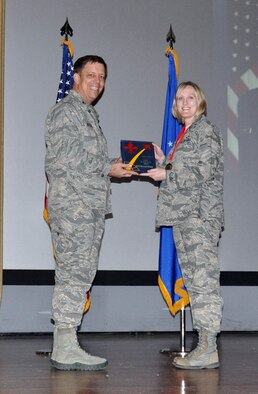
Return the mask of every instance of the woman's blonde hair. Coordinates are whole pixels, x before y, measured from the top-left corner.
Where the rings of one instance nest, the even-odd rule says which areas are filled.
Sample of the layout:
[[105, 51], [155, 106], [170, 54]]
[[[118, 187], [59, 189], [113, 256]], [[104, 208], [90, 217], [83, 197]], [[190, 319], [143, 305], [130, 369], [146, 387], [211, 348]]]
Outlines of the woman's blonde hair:
[[172, 107], [172, 113], [175, 118], [177, 118], [180, 123], [184, 123], [184, 120], [179, 113], [177, 107], [177, 100], [181, 93], [185, 88], [189, 86], [193, 88], [196, 94], [197, 101], [198, 105], [197, 111], [195, 115], [196, 120], [201, 114], [205, 114], [206, 116], [207, 109], [207, 105], [205, 96], [203, 92], [199, 86], [193, 82], [189, 81], [186, 82], [183, 82], [178, 85], [175, 95]]

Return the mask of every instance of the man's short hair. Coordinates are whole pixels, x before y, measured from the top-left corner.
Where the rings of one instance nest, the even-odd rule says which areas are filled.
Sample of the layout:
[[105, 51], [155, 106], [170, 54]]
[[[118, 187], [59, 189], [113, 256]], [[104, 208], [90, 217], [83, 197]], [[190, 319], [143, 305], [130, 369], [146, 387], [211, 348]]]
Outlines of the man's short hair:
[[82, 70], [87, 63], [99, 63], [103, 64], [105, 71], [105, 80], [107, 77], [107, 65], [103, 58], [99, 56], [95, 55], [88, 55], [78, 58], [74, 64], [74, 73], [76, 73], [80, 74]]

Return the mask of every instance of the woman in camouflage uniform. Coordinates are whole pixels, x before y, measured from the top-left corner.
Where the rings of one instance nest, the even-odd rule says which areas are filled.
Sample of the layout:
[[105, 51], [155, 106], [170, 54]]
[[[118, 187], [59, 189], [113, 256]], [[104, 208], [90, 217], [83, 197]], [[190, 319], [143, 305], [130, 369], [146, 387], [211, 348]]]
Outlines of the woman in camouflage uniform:
[[154, 145], [158, 167], [149, 171], [147, 175], [157, 181], [162, 181], [158, 198], [156, 218], [156, 226], [173, 226], [173, 233], [177, 252], [185, 284], [189, 295], [194, 329], [198, 330], [199, 340], [197, 347], [184, 358], [176, 357], [173, 362], [174, 366], [185, 369], [215, 368], [219, 366], [218, 354], [216, 344], [216, 337], [220, 330], [222, 316], [223, 300], [221, 296], [219, 279], [220, 275], [217, 247], [221, 231], [224, 225], [223, 194], [224, 169], [223, 162], [223, 144], [221, 135], [217, 127], [206, 118], [206, 102], [205, 97], [199, 86], [192, 82], [184, 82], [179, 85], [175, 97], [172, 110], [173, 114], [183, 126], [176, 143], [166, 158], [158, 146]]

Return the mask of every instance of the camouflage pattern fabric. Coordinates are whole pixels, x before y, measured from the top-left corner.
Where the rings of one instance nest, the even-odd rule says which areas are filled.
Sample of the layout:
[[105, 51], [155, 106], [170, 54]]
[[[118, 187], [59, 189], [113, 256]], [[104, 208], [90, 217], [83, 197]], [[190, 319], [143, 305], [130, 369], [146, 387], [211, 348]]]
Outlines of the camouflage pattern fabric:
[[[191, 215], [209, 220], [214, 220], [222, 227], [224, 223], [223, 194], [224, 169], [223, 154], [223, 143], [221, 135], [217, 127], [210, 122], [202, 115], [199, 119], [190, 126], [181, 143], [176, 150], [172, 160], [172, 170], [167, 172], [167, 179], [161, 183], [157, 206], [156, 221], [156, 227], [165, 226], [171, 226], [181, 223]], [[168, 158], [165, 164], [169, 163]]]
[[86, 293], [91, 287], [97, 271], [99, 258], [99, 252], [104, 231], [105, 217], [103, 212], [96, 210], [86, 209], [82, 203], [79, 202], [69, 208], [50, 211], [52, 240], [56, 265], [55, 274], [55, 284], [52, 302], [52, 316], [56, 326], [59, 328], [72, 328], [80, 325], [83, 313], [86, 297]]
[[217, 245], [219, 240], [220, 228], [207, 221], [197, 218], [189, 218], [183, 223], [173, 227], [173, 234], [180, 265], [187, 290], [189, 295], [194, 329], [199, 331], [202, 327], [209, 332], [216, 333], [220, 332], [222, 316], [223, 301], [220, 290], [220, 272], [217, 253], [218, 249]]
[[[223, 302], [220, 292], [219, 273], [219, 266], [217, 254], [217, 245], [220, 233], [224, 225], [223, 191], [224, 173], [223, 144], [221, 134], [217, 127], [202, 114], [189, 128], [182, 141], [176, 150], [172, 159], [172, 169], [167, 171], [166, 180], [161, 183], [158, 199], [156, 217], [156, 227], [165, 226], [173, 226], [173, 231], [176, 248], [184, 280], [189, 294], [194, 328], [198, 330], [203, 328], [215, 333], [220, 331]], [[163, 166], [169, 163], [170, 152]]]
[[46, 121], [46, 131], [45, 136], [46, 148], [45, 169], [49, 182], [49, 196], [48, 203], [51, 206], [53, 200], [58, 199], [61, 205], [69, 204], [69, 198], [74, 199], [79, 198], [88, 207], [95, 209], [105, 209], [107, 213], [111, 213], [110, 190], [110, 179], [107, 175], [111, 168], [111, 161], [108, 156], [107, 143], [106, 139], [100, 127], [97, 113], [93, 106], [85, 104], [82, 99], [76, 92], [72, 90], [69, 95], [53, 107], [49, 112]]
[[111, 167], [111, 161], [108, 156], [106, 139], [101, 130], [97, 113], [93, 106], [85, 104], [80, 96], [73, 89], [67, 97], [57, 104], [49, 111], [46, 121], [46, 130], [45, 137], [46, 147], [45, 170], [49, 181], [48, 204], [49, 226], [50, 226], [56, 263], [55, 284], [52, 307], [55, 324], [61, 328], [68, 328], [80, 325], [84, 308], [86, 293], [91, 287], [98, 265], [99, 251], [104, 229], [105, 214], [111, 213], [110, 188], [110, 180], [107, 174]]

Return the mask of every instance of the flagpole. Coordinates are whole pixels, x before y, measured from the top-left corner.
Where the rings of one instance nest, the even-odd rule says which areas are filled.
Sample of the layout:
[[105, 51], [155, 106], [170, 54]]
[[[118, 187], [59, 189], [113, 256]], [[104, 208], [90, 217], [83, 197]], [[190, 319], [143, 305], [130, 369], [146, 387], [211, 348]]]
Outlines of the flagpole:
[[185, 357], [186, 355], [189, 351], [186, 350], [186, 337], [185, 333], [186, 333], [185, 314], [185, 309], [183, 306], [180, 311], [180, 349], [178, 350], [173, 350], [169, 348], [165, 348], [160, 350], [160, 353], [169, 355], [174, 356], [178, 356]]
[[[68, 21], [67, 17], [66, 20], [64, 24], [61, 28], [60, 30], [60, 34], [61, 36], [65, 36], [65, 42], [62, 44], [64, 48], [65, 43], [68, 44], [69, 36], [73, 36], [73, 30], [70, 25]], [[47, 202], [46, 204], [47, 198], [48, 181], [46, 178], [46, 186], [45, 199], [43, 216], [47, 224], [49, 224], [48, 223]], [[50, 357], [52, 353], [52, 350], [48, 349], [44, 349], [42, 350], [38, 350], [36, 351], [36, 355], [46, 357]], [[62, 92], [58, 91], [56, 102], [57, 102], [63, 98], [69, 92], [63, 91]], [[64, 60], [64, 49], [63, 51], [63, 62]], [[69, 46], [68, 50], [69, 52], [71, 48]], [[60, 89], [60, 83], [59, 85], [59, 91]], [[70, 88], [72, 87], [69, 84]]]
[[187, 354], [186, 349], [186, 342], [185, 331], [186, 333], [185, 327], [186, 329], [185, 320], [185, 309], [183, 306], [180, 312], [180, 350], [179, 354], [183, 357]]
[[[174, 317], [176, 313], [180, 311], [180, 351], [175, 351], [166, 348], [159, 351], [164, 354], [179, 355], [183, 358], [186, 354], [185, 335], [185, 308], [188, 304], [189, 300], [182, 276], [180, 265], [177, 256], [173, 238], [173, 228], [162, 228], [161, 231], [160, 248], [159, 265], [159, 284], [162, 293], [169, 306], [170, 311]], [[177, 86], [178, 72], [178, 60], [176, 52], [173, 47], [176, 40], [171, 24], [166, 39], [169, 44], [169, 48], [167, 48], [165, 52], [169, 59], [169, 77], [165, 109], [162, 142], [162, 149], [166, 157], [171, 149], [171, 143], [174, 144], [179, 133], [179, 122], [173, 117], [171, 112], [173, 101]], [[179, 287], [180, 292], [177, 291]]]

